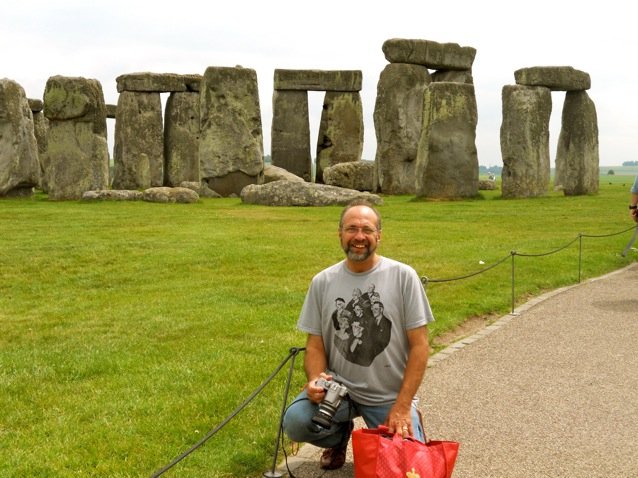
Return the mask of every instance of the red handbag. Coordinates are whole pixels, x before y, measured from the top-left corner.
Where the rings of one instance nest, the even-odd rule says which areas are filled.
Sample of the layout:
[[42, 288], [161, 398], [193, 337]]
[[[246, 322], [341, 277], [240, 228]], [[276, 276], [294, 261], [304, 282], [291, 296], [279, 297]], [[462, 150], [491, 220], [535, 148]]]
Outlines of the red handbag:
[[381, 426], [375, 429], [360, 428], [352, 432], [352, 443], [354, 459], [354, 478], [451, 478], [460, 443], [451, 441], [431, 441], [424, 443], [412, 437], [403, 438], [400, 434], [389, 434], [387, 427]]

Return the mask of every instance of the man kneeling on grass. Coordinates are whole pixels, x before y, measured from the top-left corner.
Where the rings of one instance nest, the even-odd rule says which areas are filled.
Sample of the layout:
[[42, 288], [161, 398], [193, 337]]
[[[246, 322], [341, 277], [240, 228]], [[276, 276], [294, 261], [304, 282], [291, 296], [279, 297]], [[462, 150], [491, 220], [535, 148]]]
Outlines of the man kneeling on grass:
[[[341, 244], [346, 256], [344, 260], [318, 273], [312, 280], [298, 320], [298, 329], [308, 334], [304, 363], [308, 383], [286, 411], [283, 424], [286, 434], [294, 441], [307, 442], [325, 449], [320, 460], [321, 469], [336, 469], [343, 466], [354, 418], [361, 416], [370, 429], [383, 424], [389, 427], [389, 432], [413, 436], [421, 441], [425, 439], [415, 396], [425, 374], [429, 352], [427, 324], [434, 320], [423, 286], [415, 270], [407, 265], [377, 254], [377, 247], [381, 239], [381, 215], [370, 202], [357, 200], [345, 206], [341, 214], [338, 231]], [[347, 395], [340, 400], [329, 421], [313, 419], [326, 395], [326, 384], [323, 380], [329, 381], [331, 397], [334, 384], [347, 390]]]

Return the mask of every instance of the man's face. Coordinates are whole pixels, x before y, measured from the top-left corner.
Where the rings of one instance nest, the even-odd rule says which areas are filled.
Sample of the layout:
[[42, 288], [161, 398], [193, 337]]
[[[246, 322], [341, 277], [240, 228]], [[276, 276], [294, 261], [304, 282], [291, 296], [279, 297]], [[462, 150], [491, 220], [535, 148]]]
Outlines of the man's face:
[[381, 311], [380, 305], [377, 303], [373, 303], [371, 307], [372, 312], [375, 317], [379, 316]]
[[350, 261], [357, 262], [363, 262], [375, 253], [380, 236], [380, 232], [377, 228], [377, 217], [373, 210], [365, 206], [354, 206], [345, 213], [343, 220], [343, 225], [339, 233], [342, 248]]

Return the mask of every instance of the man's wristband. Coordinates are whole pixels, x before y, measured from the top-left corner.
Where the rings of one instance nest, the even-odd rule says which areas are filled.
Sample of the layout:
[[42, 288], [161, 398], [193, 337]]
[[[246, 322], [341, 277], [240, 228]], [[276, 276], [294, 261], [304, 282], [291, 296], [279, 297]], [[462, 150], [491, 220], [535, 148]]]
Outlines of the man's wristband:
[[629, 205], [629, 209], [632, 210], [638, 209], [638, 205]]

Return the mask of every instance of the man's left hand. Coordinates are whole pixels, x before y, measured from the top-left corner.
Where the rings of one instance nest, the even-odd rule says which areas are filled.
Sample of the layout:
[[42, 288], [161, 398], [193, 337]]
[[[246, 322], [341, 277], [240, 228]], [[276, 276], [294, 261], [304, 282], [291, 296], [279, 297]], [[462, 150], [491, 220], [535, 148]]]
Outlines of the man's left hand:
[[410, 406], [405, 411], [404, 407], [399, 407], [396, 405], [391, 409], [385, 424], [388, 428], [390, 433], [394, 433], [399, 434], [405, 437], [413, 435], [413, 431]]

